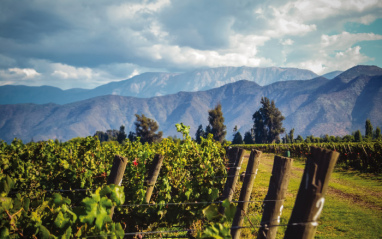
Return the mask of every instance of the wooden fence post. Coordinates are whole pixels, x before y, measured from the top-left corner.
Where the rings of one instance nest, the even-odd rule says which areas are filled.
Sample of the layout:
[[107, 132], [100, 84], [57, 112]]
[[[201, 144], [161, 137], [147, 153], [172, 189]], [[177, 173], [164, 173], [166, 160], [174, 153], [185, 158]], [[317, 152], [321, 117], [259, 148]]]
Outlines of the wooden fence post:
[[309, 239], [314, 238], [315, 233], [318, 225], [317, 221], [322, 211], [325, 200], [325, 196], [328, 186], [330, 177], [336, 162], [339, 156], [339, 152], [332, 151], [325, 149], [315, 147], [311, 147], [311, 155], [308, 157], [295, 203], [284, 238], [301, 239], [299, 238]]
[[156, 183], [162, 164], [164, 156], [157, 154], [154, 157], [152, 164], [150, 166], [149, 171], [148, 178], [146, 182], [147, 184], [147, 188], [145, 200], [146, 203], [150, 203], [150, 201], [154, 187]]
[[250, 198], [253, 187], [253, 184], [257, 173], [260, 160], [261, 153], [263, 152], [252, 149], [248, 162], [247, 166], [246, 173], [240, 194], [239, 201], [233, 221], [231, 231], [231, 235], [233, 239], [240, 239], [241, 228], [243, 224], [244, 218], [247, 212]]
[[[124, 173], [128, 160], [128, 159], [124, 157], [119, 155], [116, 155], [115, 154], [113, 163], [107, 183], [108, 185], [113, 184], [120, 186], [121, 185]], [[112, 207], [110, 216], [112, 219], [114, 211], [114, 207]]]
[[221, 199], [222, 201], [226, 199], [230, 201], [232, 200], [233, 195], [235, 191], [237, 181], [239, 177], [240, 168], [242, 163], [245, 151], [246, 150], [238, 148], [234, 147], [236, 148], [228, 148], [227, 157], [228, 155], [229, 161], [229, 170], [228, 175]]
[[286, 194], [291, 172], [291, 168], [293, 159], [285, 157], [275, 156], [274, 161], [271, 178], [270, 179], [269, 188], [267, 194], [265, 198], [263, 216], [262, 215], [261, 226], [262, 226], [259, 230], [257, 239], [271, 239], [276, 238], [276, 235], [283, 207], [283, 205]]

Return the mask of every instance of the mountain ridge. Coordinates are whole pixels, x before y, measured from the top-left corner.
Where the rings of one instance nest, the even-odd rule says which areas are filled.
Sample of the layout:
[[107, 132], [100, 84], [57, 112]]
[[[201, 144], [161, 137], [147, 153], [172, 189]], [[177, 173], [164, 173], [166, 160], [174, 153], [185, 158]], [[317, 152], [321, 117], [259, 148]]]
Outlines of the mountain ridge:
[[126, 131], [134, 131], [135, 114], [143, 114], [157, 121], [165, 136], [171, 136], [176, 134], [175, 124], [182, 122], [187, 125], [191, 126], [191, 136], [200, 124], [207, 126], [208, 110], [213, 108], [217, 103], [221, 103], [227, 129], [227, 139], [230, 139], [231, 130], [236, 124], [242, 134], [253, 126], [252, 117], [253, 113], [260, 108], [260, 98], [265, 97], [275, 101], [276, 105], [285, 117], [284, 126], [287, 131], [295, 127], [295, 135], [314, 135], [319, 136], [323, 134], [336, 135], [342, 135], [349, 134], [358, 129], [363, 129], [365, 120], [369, 118], [374, 126], [382, 126], [382, 75], [370, 76], [355, 70], [352, 75], [348, 73], [349, 80], [343, 81], [340, 76], [330, 80], [323, 77], [317, 77], [310, 80], [288, 81], [276, 82], [270, 85], [262, 86], [252, 81], [242, 80], [209, 90], [194, 92], [180, 92], [173, 94], [148, 98], [141, 98], [112, 95], [100, 96], [85, 100], [64, 105], [52, 104], [39, 105], [33, 104], [0, 105], [0, 138], [9, 142], [15, 137], [28, 141], [32, 139], [36, 140], [57, 139], [64, 141], [74, 137], [92, 135], [98, 130], [118, 129], [121, 124], [126, 125]]
[[89, 90], [83, 89], [74, 89], [64, 90], [49, 86], [34, 87], [22, 86], [0, 86], [0, 104], [33, 103], [41, 104], [48, 103], [66, 104], [103, 95], [115, 95], [130, 96], [142, 98], [148, 98], [156, 96], [172, 94], [182, 91], [193, 92], [212, 89], [230, 83], [244, 79], [256, 82], [260, 85], [267, 85], [279, 81], [302, 80], [312, 79], [318, 75], [308, 70], [293, 68], [267, 67], [262, 68], [258, 67], [219, 67], [199, 70], [183, 73], [162, 73], [164, 72], [153, 73], [147, 72], [122, 81], [108, 83]]

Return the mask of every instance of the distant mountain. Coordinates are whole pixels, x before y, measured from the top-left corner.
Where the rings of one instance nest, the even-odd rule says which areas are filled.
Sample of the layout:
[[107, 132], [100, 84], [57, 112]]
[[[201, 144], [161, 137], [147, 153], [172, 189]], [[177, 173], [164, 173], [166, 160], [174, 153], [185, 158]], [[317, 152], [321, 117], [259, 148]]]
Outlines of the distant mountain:
[[332, 79], [336, 77], [340, 74], [344, 72], [342, 71], [334, 71], [327, 73], [321, 76], [328, 79]]
[[10, 142], [15, 136], [25, 141], [53, 139], [57, 138], [64, 141], [74, 137], [92, 135], [98, 130], [118, 129], [121, 124], [125, 125], [127, 132], [134, 129], [135, 113], [143, 114], [156, 120], [165, 136], [176, 135], [175, 124], [181, 122], [190, 126], [193, 137], [199, 124], [207, 125], [208, 109], [212, 108], [219, 102], [221, 103], [227, 129], [227, 139], [231, 139], [232, 128], [237, 125], [242, 134], [253, 126], [252, 117], [253, 113], [260, 108], [260, 99], [264, 96], [274, 101], [285, 117], [284, 126], [288, 131], [294, 127], [296, 137], [299, 133], [303, 136], [312, 134], [318, 136], [325, 134], [336, 135], [346, 135], [358, 129], [363, 130], [366, 119], [370, 119], [374, 127], [382, 125], [382, 75], [373, 75], [380, 70], [370, 67], [372, 73], [368, 73], [365, 66], [359, 66], [346, 71], [332, 80], [322, 77], [318, 77], [311, 80], [289, 81], [284, 81], [262, 86], [254, 82], [244, 80], [222, 86], [211, 90], [195, 92], [180, 92], [176, 94], [149, 98], [126, 97], [113, 95], [103, 96], [65, 105], [50, 104], [40, 105], [32, 104], [0, 105], [0, 138]]
[[241, 67], [222, 67], [218, 68], [199, 70], [179, 74], [171, 73], [144, 73], [123, 81], [113, 82], [103, 85], [91, 90], [80, 89], [62, 90], [58, 88], [46, 86], [38, 87], [16, 86], [0, 86], [0, 104], [32, 103], [41, 104], [51, 103], [62, 104], [70, 103], [99, 96], [108, 95], [133, 96], [133, 97], [146, 98], [176, 93], [182, 91], [194, 92], [219, 87], [228, 83], [232, 83], [243, 79], [255, 82], [262, 86], [274, 83], [279, 81], [302, 80], [311, 79], [318, 76], [311, 71], [293, 68], [283, 68], [273, 67], [263, 68]]

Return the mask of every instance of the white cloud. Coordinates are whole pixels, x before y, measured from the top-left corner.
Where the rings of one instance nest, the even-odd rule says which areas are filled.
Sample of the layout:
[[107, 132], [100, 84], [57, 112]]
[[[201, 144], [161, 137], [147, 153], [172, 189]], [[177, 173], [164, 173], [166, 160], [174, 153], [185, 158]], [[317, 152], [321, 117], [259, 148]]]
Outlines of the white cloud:
[[58, 86], [64, 88], [78, 87], [91, 88], [112, 81], [122, 80], [147, 71], [183, 71], [203, 67], [234, 66], [268, 66], [277, 65], [308, 68], [318, 72], [325, 72], [338, 67], [342, 69], [351, 64], [350, 59], [354, 61], [352, 65], [365, 63], [371, 59], [361, 53], [356, 43], [366, 41], [381, 40], [382, 36], [374, 33], [350, 33], [350, 28], [346, 31], [344, 24], [350, 22], [369, 24], [382, 15], [382, 0], [295, 0], [289, 1], [271, 0], [263, 2], [255, 1], [221, 1], [217, 4], [202, 0], [184, 0], [180, 1], [162, 0], [134, 0], [129, 1], [113, 0], [108, 2], [97, 0], [86, 2], [71, 0], [42, 1], [38, 0], [22, 1], [22, 5], [11, 1], [0, 2], [0, 23], [0, 29], [4, 29], [0, 38], [0, 67], [1, 81], [29, 84], [44, 84]]
[[36, 78], [34, 77], [41, 75], [35, 69], [27, 68], [22, 68], [24, 69], [18, 68], [9, 68], [8, 71], [10, 74], [14, 74], [16, 78], [17, 77], [21, 77], [19, 78], [23, 80], [27, 79]]
[[289, 46], [293, 45], [294, 41], [290, 39], [284, 39], [286, 40], [281, 40], [280, 43], [285, 46]]
[[338, 70], [346, 70], [356, 65], [358, 65], [372, 59], [360, 53], [361, 47], [359, 46], [349, 48], [344, 51], [340, 51], [332, 55], [325, 54], [325, 52], [321, 52], [321, 54], [310, 60], [298, 63], [289, 63], [288, 66], [302, 68], [311, 70], [318, 74], [322, 74], [333, 71]]
[[347, 32], [342, 32], [341, 34], [333, 35], [330, 36], [325, 34], [321, 36], [321, 46], [326, 49], [337, 50], [343, 50], [348, 48], [359, 42], [364, 41], [382, 40], [382, 35], [378, 35], [373, 33], [358, 33], [354, 34]]

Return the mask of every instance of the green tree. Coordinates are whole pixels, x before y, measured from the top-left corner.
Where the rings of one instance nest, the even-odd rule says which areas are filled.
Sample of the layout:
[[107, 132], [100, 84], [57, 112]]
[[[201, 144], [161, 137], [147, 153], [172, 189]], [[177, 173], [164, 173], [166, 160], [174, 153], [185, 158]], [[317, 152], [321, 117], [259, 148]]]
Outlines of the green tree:
[[369, 119], [367, 119], [365, 123], [365, 138], [368, 140], [372, 140], [373, 136], [373, 127]]
[[273, 100], [271, 101], [266, 97], [262, 97], [261, 102], [262, 106], [259, 110], [254, 113], [252, 118], [254, 122], [255, 142], [258, 143], [270, 143], [274, 141], [279, 139], [279, 135], [285, 132], [285, 128], [282, 127], [282, 122], [285, 118], [276, 106]]
[[302, 136], [300, 135], [298, 135], [295, 141], [296, 143], [300, 143], [304, 142], [304, 140]]
[[132, 142], [136, 141], [136, 134], [134, 132], [130, 131], [128, 137], [129, 141]]
[[290, 143], [294, 143], [294, 133], [295, 129], [293, 128], [292, 128], [289, 133], [289, 135]]
[[244, 143], [247, 144], [253, 144], [255, 143], [253, 139], [252, 135], [250, 131], [247, 131], [244, 136]]
[[205, 138], [205, 131], [203, 129], [202, 123], [201, 126], [200, 124], [195, 134], [195, 139], [198, 144], [200, 144], [201, 143], [201, 139], [202, 137]]
[[121, 145], [124, 140], [125, 140], [127, 136], [125, 132], [125, 127], [126, 126], [122, 125], [121, 124], [120, 129], [117, 135], [117, 140]]
[[354, 138], [354, 136], [352, 135], [345, 135], [342, 139], [343, 142], [351, 142], [355, 141]]
[[241, 132], [236, 132], [236, 134], [235, 134], [233, 139], [232, 144], [243, 144], [243, 139], [240, 133]]
[[360, 131], [361, 130], [357, 130], [355, 133], [354, 137], [354, 141], [357, 142], [362, 142], [362, 135]]
[[381, 131], [380, 127], [377, 127], [375, 133], [375, 139], [377, 140], [381, 140], [382, 139], [381, 135]]
[[140, 137], [140, 141], [143, 143], [147, 142], [150, 143], [157, 142], [161, 140], [163, 133], [164, 132], [160, 131], [158, 133], [154, 133], [159, 129], [159, 127], [156, 121], [152, 119], [148, 118], [143, 114], [141, 116], [137, 114], [135, 114], [136, 118], [136, 122], [134, 122], [136, 129], [136, 137]]
[[213, 139], [222, 143], [224, 141], [226, 133], [226, 127], [224, 124], [224, 118], [223, 116], [221, 104], [220, 103], [213, 109], [208, 111], [209, 117], [208, 116], [209, 125], [211, 129], [211, 133], [213, 134]]

